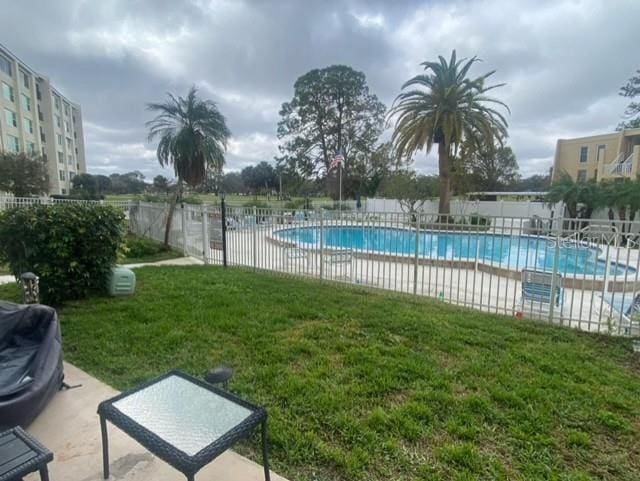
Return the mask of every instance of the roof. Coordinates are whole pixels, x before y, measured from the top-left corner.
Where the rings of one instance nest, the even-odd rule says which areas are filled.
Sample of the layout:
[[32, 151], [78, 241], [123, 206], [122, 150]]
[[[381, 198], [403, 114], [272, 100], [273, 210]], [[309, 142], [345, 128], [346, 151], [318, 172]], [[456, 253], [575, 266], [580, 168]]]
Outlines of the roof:
[[495, 196], [499, 197], [514, 196], [519, 196], [523, 197], [525, 196], [538, 197], [547, 195], [546, 191], [509, 191], [483, 191], [479, 192], [471, 192], [466, 194], [469, 196]]

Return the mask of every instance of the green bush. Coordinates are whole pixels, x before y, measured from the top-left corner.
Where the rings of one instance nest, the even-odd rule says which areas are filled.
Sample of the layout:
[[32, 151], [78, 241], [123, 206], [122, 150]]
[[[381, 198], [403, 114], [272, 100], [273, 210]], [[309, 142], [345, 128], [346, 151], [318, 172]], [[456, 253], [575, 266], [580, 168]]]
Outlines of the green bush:
[[491, 224], [491, 220], [489, 217], [483, 216], [477, 213], [469, 215], [469, 224], [473, 225], [482, 226], [488, 226]]
[[152, 239], [144, 238], [131, 235], [127, 235], [125, 244], [127, 253], [127, 257], [134, 258], [139, 258], [151, 256], [164, 252], [168, 250], [163, 244]]
[[293, 199], [288, 201], [284, 203], [284, 209], [294, 210], [297, 209], [313, 209], [313, 202], [309, 199], [300, 198], [298, 199]]
[[67, 300], [87, 297], [90, 293], [105, 291], [111, 267], [115, 264], [124, 236], [124, 214], [114, 207], [95, 204], [66, 204], [38, 205], [10, 210], [0, 214], [0, 262], [6, 261], [14, 275], [18, 276], [22, 272], [31, 271], [40, 277], [40, 293], [43, 302], [55, 305]]

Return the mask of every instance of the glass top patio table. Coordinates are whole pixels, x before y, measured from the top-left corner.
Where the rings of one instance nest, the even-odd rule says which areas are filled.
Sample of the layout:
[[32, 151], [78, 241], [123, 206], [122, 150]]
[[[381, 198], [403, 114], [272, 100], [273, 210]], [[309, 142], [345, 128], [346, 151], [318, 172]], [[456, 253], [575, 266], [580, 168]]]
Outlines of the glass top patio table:
[[196, 472], [239, 440], [248, 436], [258, 424], [263, 424], [263, 450], [265, 465], [265, 478], [269, 479], [266, 454], [266, 413], [264, 409], [254, 405], [228, 392], [179, 371], [172, 371], [143, 385], [101, 403], [98, 408], [103, 434], [103, 451], [105, 480], [108, 476], [108, 453], [105, 420], [109, 420], [152, 452], [192, 479]]

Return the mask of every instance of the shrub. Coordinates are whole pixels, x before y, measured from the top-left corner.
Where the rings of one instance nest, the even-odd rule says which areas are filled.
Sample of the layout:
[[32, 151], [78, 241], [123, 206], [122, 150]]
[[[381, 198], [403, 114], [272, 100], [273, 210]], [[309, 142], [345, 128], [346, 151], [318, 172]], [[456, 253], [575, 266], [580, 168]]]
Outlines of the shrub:
[[170, 251], [171, 249], [166, 247], [163, 243], [150, 239], [136, 236], [129, 234], [126, 238], [125, 244], [126, 248], [126, 258], [137, 259], [150, 257]]
[[0, 214], [0, 261], [5, 260], [16, 277], [22, 272], [31, 271], [40, 277], [40, 294], [43, 302], [56, 305], [66, 300], [87, 297], [90, 293], [105, 291], [111, 267], [115, 264], [124, 235], [124, 214], [113, 207], [95, 204], [65, 204], [38, 205], [10, 210]]
[[489, 217], [483, 216], [477, 213], [469, 215], [469, 224], [473, 225], [484, 226], [488, 226], [491, 224], [491, 220]]
[[297, 209], [312, 209], [313, 207], [312, 201], [309, 199], [298, 198], [300, 199], [293, 199], [288, 201], [284, 203], [284, 209], [294, 210]]

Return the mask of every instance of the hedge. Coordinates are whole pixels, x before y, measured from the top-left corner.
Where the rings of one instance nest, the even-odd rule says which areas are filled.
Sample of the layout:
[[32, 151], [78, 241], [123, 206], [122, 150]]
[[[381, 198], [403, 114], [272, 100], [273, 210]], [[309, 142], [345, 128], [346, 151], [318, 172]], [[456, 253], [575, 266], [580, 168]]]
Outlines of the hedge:
[[124, 214], [114, 207], [95, 204], [70, 204], [38, 205], [13, 209], [0, 214], [0, 261], [5, 261], [16, 278], [23, 272], [31, 271], [40, 277], [41, 302], [56, 305], [66, 300], [85, 298], [92, 293], [105, 291], [111, 268], [115, 265], [119, 251], [124, 239]]

